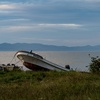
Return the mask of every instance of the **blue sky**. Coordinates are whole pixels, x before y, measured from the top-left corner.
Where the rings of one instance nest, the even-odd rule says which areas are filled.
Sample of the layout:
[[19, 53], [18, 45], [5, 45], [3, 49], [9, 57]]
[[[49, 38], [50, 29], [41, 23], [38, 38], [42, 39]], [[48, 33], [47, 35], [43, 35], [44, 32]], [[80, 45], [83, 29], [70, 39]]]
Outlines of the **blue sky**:
[[100, 45], [100, 0], [0, 0], [0, 43], [5, 43], [3, 42], [12, 43], [39, 43], [51, 45], [55, 45], [74, 46], [95, 45]]

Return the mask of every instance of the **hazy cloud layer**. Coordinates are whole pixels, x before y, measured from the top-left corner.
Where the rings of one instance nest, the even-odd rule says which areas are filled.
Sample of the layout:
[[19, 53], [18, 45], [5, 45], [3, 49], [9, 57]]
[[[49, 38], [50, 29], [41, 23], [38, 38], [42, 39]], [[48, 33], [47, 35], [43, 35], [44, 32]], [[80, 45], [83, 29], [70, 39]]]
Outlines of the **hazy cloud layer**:
[[[96, 45], [100, 44], [100, 43], [97, 38], [100, 37], [100, 11], [100, 0], [1, 0], [0, 7], [0, 36], [1, 38], [0, 43], [4, 42], [8, 42], [12, 43], [17, 42], [38, 42], [47, 44], [64, 45], [88, 45], [88, 44], [92, 45]], [[5, 35], [9, 33], [9, 37]]]

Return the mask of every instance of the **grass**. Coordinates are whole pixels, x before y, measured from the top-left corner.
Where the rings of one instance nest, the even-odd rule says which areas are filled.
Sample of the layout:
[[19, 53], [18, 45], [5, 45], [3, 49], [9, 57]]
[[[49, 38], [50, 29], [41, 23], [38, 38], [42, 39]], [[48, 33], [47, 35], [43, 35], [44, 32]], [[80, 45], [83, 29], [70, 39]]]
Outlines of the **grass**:
[[99, 100], [100, 98], [100, 74], [85, 73], [77, 72], [58, 72], [54, 71], [42, 72], [36, 72], [30, 71], [22, 72], [24, 71], [19, 72], [17, 71], [13, 71], [11, 72], [0, 72], [0, 100]]

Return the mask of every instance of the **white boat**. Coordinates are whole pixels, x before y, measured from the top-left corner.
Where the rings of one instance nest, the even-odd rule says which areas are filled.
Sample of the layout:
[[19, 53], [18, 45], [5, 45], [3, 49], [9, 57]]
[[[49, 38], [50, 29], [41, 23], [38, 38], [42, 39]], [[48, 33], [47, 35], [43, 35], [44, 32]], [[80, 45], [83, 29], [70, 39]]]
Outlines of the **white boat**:
[[19, 51], [15, 54], [19, 60], [23, 63], [23, 65], [32, 70], [36, 70], [34, 71], [41, 70], [52, 70], [63, 71], [67, 71], [70, 70], [66, 68], [51, 62], [47, 60], [41, 56], [37, 54], [32, 52], [31, 50], [31, 52], [27, 51]]

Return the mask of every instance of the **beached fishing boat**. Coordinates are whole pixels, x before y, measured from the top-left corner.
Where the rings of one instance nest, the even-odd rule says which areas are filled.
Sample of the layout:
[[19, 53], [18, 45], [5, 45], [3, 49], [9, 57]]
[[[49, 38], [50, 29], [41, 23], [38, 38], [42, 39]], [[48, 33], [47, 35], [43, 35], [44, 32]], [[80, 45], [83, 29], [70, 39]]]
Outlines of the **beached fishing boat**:
[[15, 55], [17, 56], [19, 60], [23, 63], [23, 65], [32, 70], [36, 70], [34, 71], [41, 70], [52, 70], [63, 71], [67, 71], [70, 70], [65, 67], [63, 67], [59, 65], [58, 65], [47, 60], [41, 56], [37, 54], [32, 52], [33, 51], [28, 52], [30, 51], [18, 51]]

